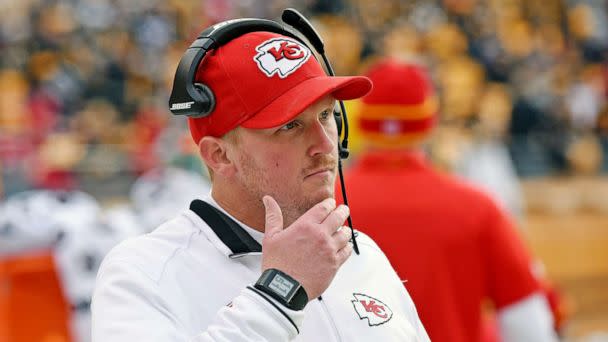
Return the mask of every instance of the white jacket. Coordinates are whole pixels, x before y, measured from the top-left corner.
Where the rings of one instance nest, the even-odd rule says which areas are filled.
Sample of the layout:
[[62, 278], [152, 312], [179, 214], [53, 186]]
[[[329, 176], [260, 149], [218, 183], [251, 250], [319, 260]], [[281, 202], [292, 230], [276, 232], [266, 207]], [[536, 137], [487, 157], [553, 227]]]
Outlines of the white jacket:
[[[92, 333], [94, 342], [123, 341], [135, 342], [168, 341], [338, 341], [429, 341], [410, 296], [380, 249], [368, 236], [359, 233], [357, 240], [361, 254], [353, 253], [340, 269], [321, 299], [314, 299], [301, 311], [292, 311], [251, 287], [261, 274], [261, 242], [263, 234], [239, 222], [241, 229], [211, 229], [193, 210], [188, 210], [149, 234], [128, 240], [113, 249], [105, 259], [99, 271], [92, 303]], [[224, 211], [209, 196], [205, 201]]]

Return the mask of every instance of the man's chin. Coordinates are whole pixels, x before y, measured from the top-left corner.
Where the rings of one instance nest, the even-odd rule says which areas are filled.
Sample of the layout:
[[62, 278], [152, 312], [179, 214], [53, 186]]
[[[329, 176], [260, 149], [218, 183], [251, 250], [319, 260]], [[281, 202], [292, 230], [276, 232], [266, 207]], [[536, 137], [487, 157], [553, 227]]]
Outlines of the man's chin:
[[334, 198], [334, 188], [332, 187], [325, 187], [321, 188], [318, 188], [316, 191], [312, 192], [310, 198], [311, 198], [311, 202], [318, 203], [328, 198]]

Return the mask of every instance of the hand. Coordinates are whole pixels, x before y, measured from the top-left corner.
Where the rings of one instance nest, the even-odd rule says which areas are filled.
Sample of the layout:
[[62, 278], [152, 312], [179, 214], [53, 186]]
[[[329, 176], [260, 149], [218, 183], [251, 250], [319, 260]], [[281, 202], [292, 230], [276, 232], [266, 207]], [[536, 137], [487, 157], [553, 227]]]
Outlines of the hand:
[[341, 226], [350, 213], [348, 207], [341, 205], [337, 207], [334, 199], [326, 199], [313, 207], [300, 217], [292, 224], [284, 229], [281, 209], [276, 201], [270, 196], [264, 196], [263, 200], [266, 212], [265, 231], [263, 242], [262, 271], [271, 268], [278, 269], [296, 279], [304, 288], [310, 300], [320, 296], [328, 287], [340, 267], [352, 253], [352, 245], [348, 243], [351, 236], [349, 229]]

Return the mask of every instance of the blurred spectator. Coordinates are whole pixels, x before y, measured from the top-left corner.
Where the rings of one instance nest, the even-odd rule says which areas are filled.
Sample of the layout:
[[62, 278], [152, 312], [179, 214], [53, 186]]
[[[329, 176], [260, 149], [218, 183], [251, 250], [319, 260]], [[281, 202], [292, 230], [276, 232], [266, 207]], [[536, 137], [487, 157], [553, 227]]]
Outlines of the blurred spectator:
[[137, 112], [135, 113], [133, 122], [127, 138], [128, 148], [130, 153], [129, 159], [132, 164], [130, 168], [137, 174], [141, 174], [153, 168], [160, 166], [160, 156], [157, 152], [156, 147], [159, 138], [163, 131], [166, 127], [166, 123], [169, 117], [164, 111], [159, 110], [159, 106], [155, 105], [154, 101], [150, 100], [141, 103]]
[[438, 59], [441, 62], [447, 61], [451, 58], [463, 55], [466, 52], [468, 43], [467, 38], [457, 26], [449, 23], [438, 25], [429, 29], [425, 38], [425, 45], [431, 55]]
[[606, 51], [608, 47], [608, 6], [605, 2], [589, 0], [590, 1], [573, 1], [573, 6], [568, 9], [567, 17], [568, 21], [568, 26], [575, 41], [582, 50], [585, 59], [594, 62], [605, 61], [606, 57]]
[[603, 161], [601, 171], [608, 172], [608, 105], [603, 110], [598, 117], [597, 129], [599, 137], [599, 141], [602, 151]]
[[66, 190], [74, 190], [78, 188], [76, 172], [75, 171], [77, 163], [83, 158], [85, 151], [75, 135], [70, 133], [55, 133], [48, 136], [40, 146], [33, 158], [31, 165], [30, 178], [32, 183], [35, 188], [43, 189]]
[[383, 49], [382, 47], [383, 56], [389, 56], [407, 60], [419, 60], [422, 56], [422, 38], [414, 28], [407, 24], [399, 24], [391, 28], [383, 39]]
[[363, 47], [362, 37], [359, 28], [349, 21], [342, 17], [330, 15], [316, 17], [313, 24], [325, 41], [328, 58], [332, 61], [332, 66], [335, 70], [336, 75], [349, 75], [354, 73], [360, 62], [360, 58]]
[[606, 88], [604, 70], [598, 65], [588, 65], [583, 69], [579, 80], [571, 87], [566, 99], [567, 110], [569, 111], [571, 123], [572, 127], [578, 131], [593, 131], [597, 122], [597, 117], [602, 109], [608, 104], [606, 96]]
[[28, 154], [34, 149], [27, 133], [28, 120], [27, 101], [27, 95], [29, 91], [29, 86], [25, 79], [20, 73], [15, 70], [0, 70], [0, 92], [2, 95], [0, 99], [0, 162], [2, 165], [0, 176], [3, 178], [4, 190], [6, 194], [26, 189], [29, 185], [24, 170], [26, 169], [25, 162]]
[[567, 153], [567, 158], [573, 174], [581, 176], [596, 176], [602, 165], [602, 149], [597, 137], [589, 134], [576, 139], [568, 146]]
[[[359, 229], [372, 236], [391, 261], [417, 305], [420, 317], [431, 339], [438, 341], [482, 341], [482, 304], [489, 299], [496, 311], [500, 341], [556, 341], [550, 309], [538, 281], [532, 271], [532, 260], [509, 218], [488, 196], [464, 182], [433, 170], [422, 153], [421, 146], [435, 123], [438, 107], [433, 87], [425, 70], [417, 66], [388, 59], [373, 65], [367, 74], [374, 84], [372, 91], [362, 99], [359, 118], [362, 134], [368, 145], [358, 160], [344, 173], [348, 183], [349, 208]], [[503, 117], [509, 110], [508, 105], [503, 111]]]
[[480, 99], [478, 111], [475, 116], [476, 123], [474, 129], [473, 140], [463, 155], [459, 168], [460, 174], [485, 190], [514, 218], [523, 219], [524, 211], [523, 195], [513, 163], [504, 140], [510, 119], [512, 104], [510, 95], [504, 85], [491, 83], [486, 86]]
[[454, 56], [439, 66], [438, 74], [439, 86], [441, 92], [442, 106], [442, 112], [441, 119], [447, 122], [458, 125], [462, 125], [470, 121], [477, 109], [477, 102], [482, 93], [485, 77], [482, 67], [477, 63], [468, 57], [464, 56]]

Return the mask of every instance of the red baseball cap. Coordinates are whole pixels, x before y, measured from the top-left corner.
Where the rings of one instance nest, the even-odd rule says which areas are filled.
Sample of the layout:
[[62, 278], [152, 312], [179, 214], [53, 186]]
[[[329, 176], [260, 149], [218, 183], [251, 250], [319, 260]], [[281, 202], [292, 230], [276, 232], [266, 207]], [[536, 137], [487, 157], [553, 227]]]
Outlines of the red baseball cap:
[[346, 77], [327, 76], [311, 51], [304, 45], [291, 37], [269, 32], [252, 32], [239, 37], [213, 51], [209, 51], [199, 66], [194, 81], [206, 84], [214, 93], [216, 102], [215, 109], [209, 116], [202, 118], [187, 118], [192, 137], [197, 144], [203, 136], [219, 137], [239, 126], [258, 129], [275, 127], [288, 122], [301, 113], [309, 106], [326, 95], [331, 94], [338, 100], [346, 100], [362, 97], [372, 89], [372, 83], [368, 78], [360, 76]]

